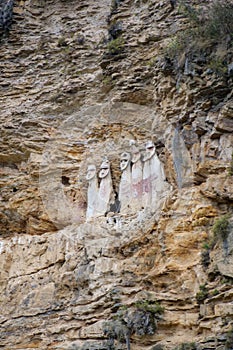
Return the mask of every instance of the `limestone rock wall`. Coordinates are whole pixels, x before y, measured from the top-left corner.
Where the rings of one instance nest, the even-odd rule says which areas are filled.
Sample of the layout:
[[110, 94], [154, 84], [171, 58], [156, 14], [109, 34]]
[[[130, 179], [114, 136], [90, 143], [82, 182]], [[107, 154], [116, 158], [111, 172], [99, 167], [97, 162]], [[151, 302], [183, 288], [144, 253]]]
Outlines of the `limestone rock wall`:
[[[148, 349], [172, 349], [185, 344], [191, 349], [231, 349], [232, 331], [232, 272], [233, 240], [232, 220], [233, 180], [232, 173], [233, 125], [232, 76], [224, 78], [208, 71], [201, 62], [194, 62], [195, 74], [187, 74], [184, 70], [177, 75], [165, 67], [163, 50], [173, 35], [189, 25], [176, 6], [173, 11], [169, 1], [147, 1], [39, 0], [14, 2], [13, 24], [9, 34], [2, 35], [0, 45], [0, 69], [1, 138], [0, 163], [1, 170], [0, 235], [0, 309], [0, 347], [4, 349], [93, 349], [130, 349], [124, 337], [111, 345], [106, 330], [111, 322], [119, 321], [121, 326], [131, 323], [130, 346], [131, 350]], [[89, 164], [95, 164], [98, 170], [104, 155], [110, 159], [114, 192], [119, 193], [120, 172], [119, 165], [121, 152], [130, 152], [129, 142], [136, 140], [142, 152], [146, 141], [151, 140], [155, 143], [157, 154], [163, 166], [170, 189], [156, 212], [111, 214], [86, 223], [87, 191], [86, 171]], [[137, 306], [141, 300], [150, 305], [158, 301], [165, 311], [153, 323], [149, 311], [138, 311]], [[227, 235], [213, 239], [213, 227], [215, 219], [227, 215]], [[200, 7], [210, 2], [193, 1], [193, 6]]]

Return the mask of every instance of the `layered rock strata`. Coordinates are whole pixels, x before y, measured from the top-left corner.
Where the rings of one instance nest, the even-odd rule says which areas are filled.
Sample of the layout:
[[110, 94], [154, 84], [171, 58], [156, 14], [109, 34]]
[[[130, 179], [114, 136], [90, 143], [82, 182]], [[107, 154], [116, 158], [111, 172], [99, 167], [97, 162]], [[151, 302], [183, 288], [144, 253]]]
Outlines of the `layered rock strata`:
[[[110, 345], [118, 348], [136, 350], [183, 349], [231, 349], [232, 331], [232, 246], [233, 130], [232, 75], [218, 76], [200, 61], [192, 62], [192, 75], [182, 68], [178, 75], [168, 66], [164, 56], [164, 48], [175, 34], [189, 26], [187, 19], [179, 11], [178, 6], [172, 9], [169, 1], [84, 1], [84, 0], [14, 1], [12, 28], [8, 35], [1, 36], [0, 53], [1, 152], [0, 253], [1, 266], [0, 279], [1, 290], [0, 347], [7, 350], [20, 349], [108, 349]], [[108, 208], [106, 215], [86, 221], [88, 182], [86, 175], [88, 165], [93, 164], [99, 168], [105, 155], [110, 160], [113, 191], [119, 195], [121, 174], [119, 167], [120, 157], [123, 152], [137, 154], [148, 139], [152, 140], [169, 189], [159, 208], [151, 212], [143, 211], [134, 203], [134, 212], [117, 213], [116, 206]], [[109, 324], [125, 326], [128, 341], [109, 336]], [[214, 222], [224, 216], [227, 229], [214, 237], [213, 230]], [[158, 303], [164, 311], [160, 315], [151, 313], [152, 307]], [[206, 5], [207, 1], [193, 1], [196, 8]], [[133, 149], [130, 139], [136, 141]]]

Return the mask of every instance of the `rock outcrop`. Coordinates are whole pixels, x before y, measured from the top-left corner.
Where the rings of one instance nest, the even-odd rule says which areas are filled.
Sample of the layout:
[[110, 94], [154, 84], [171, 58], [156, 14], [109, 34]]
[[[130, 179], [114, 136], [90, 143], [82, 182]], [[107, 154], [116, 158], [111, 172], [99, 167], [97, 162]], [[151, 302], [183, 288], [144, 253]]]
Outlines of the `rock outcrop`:
[[[194, 58], [191, 63], [183, 58], [175, 70], [174, 63], [163, 53], [171, 39], [190, 25], [179, 9], [178, 3], [168, 1], [94, 0], [73, 0], [23, 1], [14, 1], [12, 25], [8, 33], [1, 34], [0, 55], [1, 150], [0, 241], [0, 309], [0, 348], [7, 350], [51, 349], [72, 350], [122, 349], [141, 350], [208, 349], [232, 350], [233, 326], [232, 288], [233, 274], [233, 175], [233, 122], [232, 75], [230, 71], [222, 75], [207, 67], [202, 59]], [[111, 192], [99, 216], [92, 206], [98, 208], [100, 180], [87, 177], [87, 170], [98, 173], [104, 157], [108, 157]], [[151, 178], [150, 205], [144, 205], [142, 200], [136, 201], [143, 193], [142, 177], [146, 151], [153, 153], [148, 161]], [[129, 173], [123, 175], [119, 166], [122, 154], [129, 154]], [[193, 6], [204, 11], [210, 1], [193, 1]], [[228, 64], [233, 58], [230, 50], [226, 54]], [[125, 187], [130, 177], [129, 193]], [[147, 150], [144, 144], [151, 139]], [[123, 197], [124, 205], [120, 206]]]

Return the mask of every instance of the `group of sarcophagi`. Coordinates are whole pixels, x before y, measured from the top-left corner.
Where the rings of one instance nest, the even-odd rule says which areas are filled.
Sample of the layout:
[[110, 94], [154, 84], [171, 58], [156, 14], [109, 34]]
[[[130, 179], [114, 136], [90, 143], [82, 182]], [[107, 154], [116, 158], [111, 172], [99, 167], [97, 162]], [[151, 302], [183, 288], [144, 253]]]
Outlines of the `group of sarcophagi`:
[[[120, 162], [121, 176], [118, 195], [119, 205], [119, 212], [123, 214], [131, 213], [135, 213], [143, 209], [148, 207], [152, 210], [156, 209], [157, 205], [163, 194], [170, 187], [167, 182], [162, 165], [156, 153], [155, 144], [149, 140], [146, 144], [143, 156], [135, 142], [131, 142], [131, 148], [130, 152], [125, 152], [120, 155]], [[86, 215], [87, 219], [103, 216], [110, 211], [110, 205], [114, 203], [115, 197], [113, 190], [110, 163], [106, 157], [102, 162], [98, 175], [100, 183], [98, 182], [96, 166], [92, 164], [88, 166], [86, 178], [88, 181], [87, 204], [87, 211]]]

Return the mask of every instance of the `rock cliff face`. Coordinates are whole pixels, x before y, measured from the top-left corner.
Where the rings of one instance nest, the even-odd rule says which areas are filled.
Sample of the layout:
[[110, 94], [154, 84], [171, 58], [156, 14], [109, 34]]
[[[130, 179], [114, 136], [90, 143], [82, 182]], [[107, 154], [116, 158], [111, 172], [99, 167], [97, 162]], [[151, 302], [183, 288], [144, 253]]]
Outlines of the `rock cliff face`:
[[[153, 350], [170, 349], [233, 349], [233, 210], [233, 113], [231, 64], [233, 59], [231, 50], [226, 51], [228, 74], [217, 74], [200, 60], [194, 59], [189, 65], [183, 56], [176, 70], [164, 52], [174, 36], [189, 26], [187, 19], [179, 10], [178, 5], [173, 9], [169, 1], [145, 0], [66, 0], [14, 1], [12, 28], [9, 33], [2, 33], [0, 47], [1, 154], [0, 253], [0, 309], [0, 347], [7, 350], [52, 349], [72, 350], [143, 349]], [[129, 140], [135, 140], [142, 153], [147, 140], [152, 140], [166, 178], [166, 187], [157, 208], [119, 212], [120, 154], [131, 151]], [[94, 164], [99, 171], [103, 156], [109, 156], [115, 201], [106, 215], [86, 220], [87, 188], [86, 172], [88, 165]], [[193, 1], [191, 6], [204, 11], [209, 1]]]

